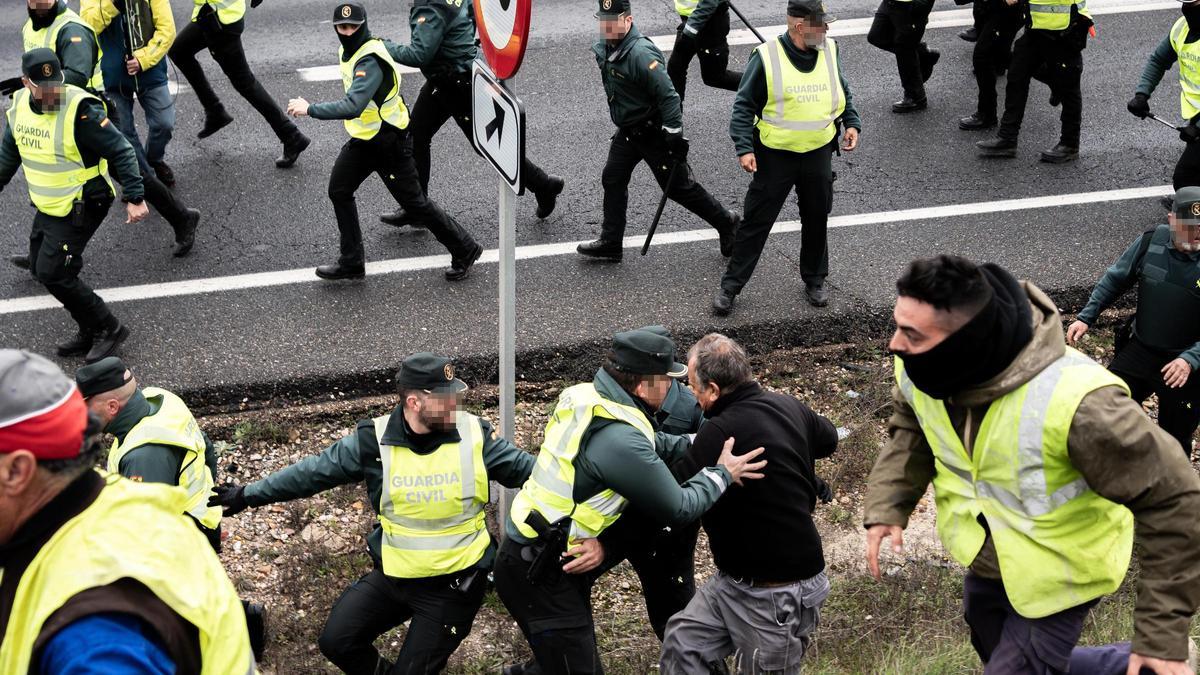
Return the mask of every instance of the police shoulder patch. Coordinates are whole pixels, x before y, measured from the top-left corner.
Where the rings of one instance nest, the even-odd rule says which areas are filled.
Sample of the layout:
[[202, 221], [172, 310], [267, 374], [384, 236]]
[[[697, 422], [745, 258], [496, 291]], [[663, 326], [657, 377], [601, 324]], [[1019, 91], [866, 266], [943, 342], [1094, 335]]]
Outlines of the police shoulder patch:
[[82, 41], [82, 37], [76, 36], [70, 38], [70, 42], [75, 43], [79, 43]]
[[354, 77], [363, 77], [367, 74], [366, 73], [365, 71], [356, 71], [354, 75], [356, 76]]
[[649, 70], [654, 70], [658, 68], [660, 64], [660, 62], [656, 60], [654, 60], [650, 62], [648, 66]]
[[139, 475], [134, 475], [132, 476], [128, 476], [129, 480], [137, 482], [143, 482], [143, 477]]
[[427, 18], [424, 16], [420, 16], [419, 18], [418, 16], [416, 23], [419, 24], [426, 22]]
[[104, 127], [108, 125], [110, 120], [106, 116], [100, 123], [99, 127]]

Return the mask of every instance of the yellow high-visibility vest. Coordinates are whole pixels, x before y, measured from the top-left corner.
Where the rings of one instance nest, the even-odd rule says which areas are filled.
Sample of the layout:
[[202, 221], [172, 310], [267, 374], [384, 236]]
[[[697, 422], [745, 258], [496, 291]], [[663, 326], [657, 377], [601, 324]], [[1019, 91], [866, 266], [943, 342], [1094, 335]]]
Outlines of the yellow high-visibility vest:
[[110, 472], [119, 473], [120, 462], [130, 451], [145, 445], [162, 445], [183, 449], [184, 455], [177, 483], [189, 495], [185, 511], [211, 531], [220, 525], [222, 512], [219, 506], [208, 507], [209, 496], [213, 493], [214, 479], [211, 470], [205, 461], [207, 445], [195, 419], [186, 405], [179, 397], [165, 390], [150, 387], [143, 390], [145, 397], [153, 403], [160, 403], [159, 411], [142, 419], [125, 435], [124, 442], [115, 441], [109, 452], [107, 467]]
[[418, 454], [408, 447], [385, 445], [382, 441], [390, 416], [386, 415], [374, 420], [384, 478], [379, 515], [383, 536], [381, 553], [385, 575], [401, 578], [423, 578], [448, 574], [469, 568], [480, 561], [491, 542], [485, 520], [485, 507], [489, 498], [488, 473], [483, 457], [484, 437], [479, 417], [460, 411], [456, 417], [456, 428], [460, 437], [458, 442], [444, 444], [428, 454]]
[[1188, 44], [1187, 39], [1189, 30], [1186, 17], [1180, 17], [1173, 26], [1170, 35], [1170, 43], [1177, 55], [1179, 74], [1181, 115], [1186, 121], [1200, 113], [1200, 40]]
[[132, 482], [108, 473], [105, 486], [93, 504], [64, 524], [42, 547], [19, 579], [10, 617], [0, 645], [0, 672], [10, 674], [31, 672], [34, 645], [47, 619], [78, 593], [129, 578], [140, 583], [197, 630], [203, 675], [250, 675], [256, 672], [243, 609], [233, 586], [204, 536], [182, 515], [185, 496], [180, 488]]
[[7, 114], [8, 123], [19, 151], [31, 201], [38, 210], [50, 216], [65, 217], [71, 213], [74, 201], [81, 198], [84, 184], [97, 177], [102, 177], [112, 187], [107, 172], [107, 161], [101, 158], [96, 165], [86, 166], [75, 140], [75, 127], [79, 105], [85, 100], [100, 100], [79, 87], [64, 84], [63, 99], [57, 112], [34, 112], [31, 106], [32, 99], [27, 89], [18, 90], [13, 96], [13, 103]]
[[36, 48], [46, 48], [54, 51], [61, 61], [63, 57], [58, 52], [57, 46], [59, 33], [64, 26], [71, 24], [76, 24], [85, 27], [95, 47], [96, 56], [91, 76], [86, 86], [93, 91], [100, 91], [104, 89], [100, 62], [103, 52], [94, 29], [88, 24], [75, 12], [68, 7], [54, 19], [48, 27], [39, 30], [34, 28], [31, 20], [27, 20], [22, 31], [23, 43], [23, 48], [26, 52]]
[[1087, 9], [1086, 0], [1029, 0], [1029, 12], [1032, 29], [1058, 31], [1064, 30], [1069, 26], [1072, 7], [1076, 8], [1080, 15], [1090, 18], [1091, 16]]
[[215, 11], [219, 22], [226, 25], [233, 24], [244, 17], [246, 8], [246, 0], [195, 0], [191, 19], [192, 23], [196, 21], [202, 8], [206, 5], [211, 5]]
[[839, 73], [838, 60], [838, 48], [835, 40], [827, 37], [825, 49], [818, 51], [816, 63], [812, 71], [805, 73], [794, 67], [788, 58], [780, 41], [788, 38], [785, 36], [765, 43], [756, 48], [764, 68], [768, 91], [767, 101], [756, 124], [762, 144], [770, 148], [802, 153], [827, 145], [837, 134], [836, 120], [844, 113], [846, 100]]
[[355, 75], [354, 67], [357, 62], [368, 55], [377, 57], [384, 66], [385, 79], [389, 71], [393, 75], [394, 85], [381, 106], [372, 99], [359, 117], [344, 121], [344, 126], [351, 137], [362, 140], [369, 140], [377, 134], [385, 121], [398, 129], [405, 129], [409, 122], [409, 113], [400, 93], [401, 76], [398, 68], [379, 38], [371, 38], [362, 45], [350, 59], [341, 59], [343, 52], [339, 47], [339, 65], [345, 91], [349, 91]]
[[952, 425], [944, 403], [918, 390], [909, 379], [899, 358], [895, 361], [896, 383], [917, 417], [934, 456], [936, 469], [933, 481], [937, 511], [937, 529], [944, 547], [961, 565], [970, 566], [982, 548], [987, 534], [977, 518], [983, 514], [992, 536], [1007, 597], [1021, 616], [1039, 619], [1114, 592], [1126, 574], [1132, 550], [1133, 516], [1129, 510], [1096, 494], [1072, 463], [1068, 453], [1067, 439], [1077, 407], [1086, 395], [1106, 385], [1129, 390], [1122, 380], [1077, 351], [1070, 350], [1027, 383], [989, 404], [970, 454]]
[[525, 522], [531, 511], [536, 510], [551, 524], [567, 516], [571, 517], [570, 541], [596, 537], [619, 518], [627, 503], [626, 499], [610, 489], [605, 489], [582, 503], [575, 503], [573, 496], [575, 477], [574, 460], [579, 453], [582, 439], [593, 419], [602, 418], [628, 424], [644, 435], [651, 444], [655, 444], [655, 433], [652, 425], [641, 410], [602, 397], [591, 382], [568, 387], [561, 393], [546, 430], [533, 472], [512, 502], [511, 519], [520, 533], [531, 539], [537, 539], [537, 532]]

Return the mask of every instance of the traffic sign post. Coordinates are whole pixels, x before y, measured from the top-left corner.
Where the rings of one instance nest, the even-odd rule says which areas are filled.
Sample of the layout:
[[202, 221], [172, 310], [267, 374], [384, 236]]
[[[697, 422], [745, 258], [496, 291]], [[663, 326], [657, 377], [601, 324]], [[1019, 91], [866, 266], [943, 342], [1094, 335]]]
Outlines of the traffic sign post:
[[[510, 440], [515, 439], [515, 201], [524, 191], [522, 170], [525, 154], [525, 117], [521, 101], [502, 82], [514, 75], [520, 67], [527, 44], [532, 0], [472, 0], [485, 64], [475, 61], [472, 74], [473, 113], [472, 118], [473, 142], [476, 148], [498, 171], [499, 231], [499, 284], [498, 313], [500, 434]], [[499, 513], [507, 514], [514, 490], [499, 489]]]

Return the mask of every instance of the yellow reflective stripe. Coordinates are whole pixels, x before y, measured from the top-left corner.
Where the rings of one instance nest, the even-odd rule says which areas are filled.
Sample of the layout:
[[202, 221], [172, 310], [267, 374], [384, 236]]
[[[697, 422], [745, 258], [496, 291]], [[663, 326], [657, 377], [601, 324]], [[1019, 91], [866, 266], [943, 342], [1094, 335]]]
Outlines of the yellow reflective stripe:
[[542, 462], [536, 462], [531, 478], [544, 488], [551, 492], [569, 499], [573, 498], [573, 486], [560, 476], [559, 463], [550, 457], [551, 467], [545, 467]]
[[1072, 5], [1070, 4], [1063, 5], [1059, 4], [1042, 4], [1031, 1], [1029, 6], [1031, 12], [1035, 13], [1058, 14], [1065, 14], [1070, 13]]
[[429, 536], [408, 536], [390, 533], [384, 530], [384, 543], [387, 547], [400, 550], [417, 551], [445, 551], [469, 546], [485, 530], [479, 531], [473, 530], [459, 534], [449, 534]]
[[1009, 509], [1027, 518], [1035, 518], [1044, 516], [1074, 499], [1090, 491], [1087, 481], [1081, 477], [1050, 494], [1032, 495], [1022, 498], [997, 485], [984, 481], [977, 482], [975, 486], [979, 496], [993, 499]]

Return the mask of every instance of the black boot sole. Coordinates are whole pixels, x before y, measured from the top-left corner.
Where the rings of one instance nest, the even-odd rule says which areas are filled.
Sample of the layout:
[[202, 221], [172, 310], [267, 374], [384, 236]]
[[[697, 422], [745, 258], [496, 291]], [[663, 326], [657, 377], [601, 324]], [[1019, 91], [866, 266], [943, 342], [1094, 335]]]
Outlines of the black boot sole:
[[116, 353], [117, 351], [129, 337], [130, 331], [127, 326], [121, 325], [112, 337], [101, 342], [107, 342], [108, 346], [101, 352], [93, 354], [98, 345], [94, 343], [92, 348], [87, 354], [85, 361], [87, 364], [94, 363], [100, 360]]

